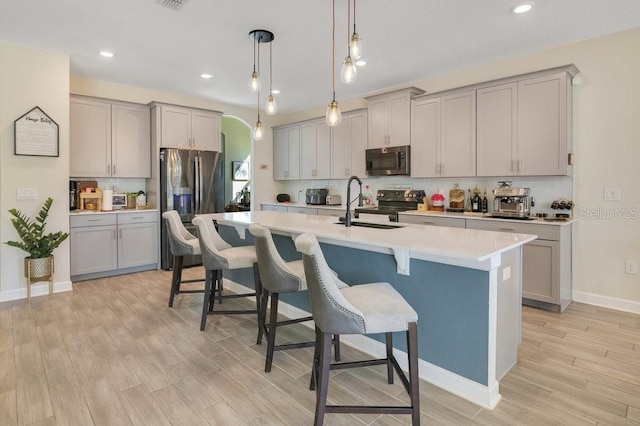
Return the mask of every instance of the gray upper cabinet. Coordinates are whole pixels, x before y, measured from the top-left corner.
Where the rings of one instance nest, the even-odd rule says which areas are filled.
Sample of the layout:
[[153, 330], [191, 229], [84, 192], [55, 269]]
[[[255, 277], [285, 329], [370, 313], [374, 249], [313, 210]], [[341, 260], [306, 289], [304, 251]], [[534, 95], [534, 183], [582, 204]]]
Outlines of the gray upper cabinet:
[[132, 104], [105, 100], [72, 96], [70, 102], [70, 177], [112, 177], [145, 178], [150, 177], [150, 163], [151, 159], [150, 146], [150, 109], [145, 105]]
[[274, 130], [274, 180], [290, 180], [299, 179], [300, 173], [300, 125], [299, 124], [278, 128]]
[[411, 100], [413, 96], [424, 93], [422, 90], [413, 87], [366, 98], [368, 102], [368, 148], [379, 148], [391, 146], [410, 145], [411, 113]]
[[330, 177], [330, 165], [331, 157], [330, 153], [331, 145], [331, 129], [326, 123], [324, 119], [319, 119], [300, 125], [300, 179], [325, 179]]
[[411, 172], [412, 177], [458, 177], [475, 176], [476, 172], [476, 94], [475, 89], [441, 96], [416, 98], [412, 105], [411, 136], [412, 161]]
[[362, 110], [357, 112], [349, 113], [344, 113], [342, 122], [339, 126], [332, 128], [331, 141], [331, 178], [338, 179], [348, 178], [353, 175], [361, 176], [365, 176], [365, 152], [367, 145], [367, 112]]
[[571, 142], [571, 78], [576, 70], [572, 67], [565, 71], [545, 73], [538, 73], [530, 78], [519, 78], [507, 83], [477, 89], [477, 160], [478, 176], [515, 176], [568, 175], [571, 171], [568, 159]]
[[211, 151], [221, 151], [221, 112], [188, 108], [169, 104], [153, 103], [152, 108], [158, 128], [156, 131], [160, 147], [171, 148], [197, 149]]

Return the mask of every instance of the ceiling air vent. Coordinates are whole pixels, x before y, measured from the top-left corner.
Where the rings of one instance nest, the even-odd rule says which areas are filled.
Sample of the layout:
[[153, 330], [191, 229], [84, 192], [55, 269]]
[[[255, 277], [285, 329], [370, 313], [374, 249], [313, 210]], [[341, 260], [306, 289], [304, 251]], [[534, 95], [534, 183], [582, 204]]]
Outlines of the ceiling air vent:
[[178, 10], [188, 1], [186, 0], [156, 0], [157, 3], [161, 5], [169, 8], [174, 10]]

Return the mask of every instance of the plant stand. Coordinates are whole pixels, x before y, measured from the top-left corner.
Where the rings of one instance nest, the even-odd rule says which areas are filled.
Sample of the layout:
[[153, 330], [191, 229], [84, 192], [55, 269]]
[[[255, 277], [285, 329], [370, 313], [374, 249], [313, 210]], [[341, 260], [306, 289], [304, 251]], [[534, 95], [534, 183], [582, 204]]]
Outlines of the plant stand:
[[37, 282], [48, 281], [49, 285], [49, 298], [51, 298], [53, 293], [54, 271], [54, 257], [52, 256], [45, 258], [33, 259], [27, 256], [24, 260], [25, 276], [27, 280], [27, 295], [28, 303], [31, 304], [31, 285]]

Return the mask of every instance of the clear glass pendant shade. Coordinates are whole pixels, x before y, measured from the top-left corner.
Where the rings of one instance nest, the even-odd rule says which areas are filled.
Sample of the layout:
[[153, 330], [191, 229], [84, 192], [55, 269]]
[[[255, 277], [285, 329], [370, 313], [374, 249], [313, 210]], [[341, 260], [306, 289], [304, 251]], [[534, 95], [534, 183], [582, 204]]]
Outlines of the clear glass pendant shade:
[[265, 107], [265, 111], [267, 115], [275, 115], [277, 112], [277, 105], [273, 95], [269, 95], [266, 100]]
[[327, 109], [326, 114], [325, 120], [327, 125], [333, 127], [337, 126], [341, 123], [342, 117], [340, 108], [337, 101], [333, 100], [329, 105]]
[[344, 61], [341, 70], [341, 81], [347, 84], [351, 83], [355, 81], [357, 77], [357, 69], [355, 65], [352, 60], [351, 56], [347, 56]]
[[258, 120], [255, 125], [254, 129], [253, 130], [253, 136], [254, 140], [262, 140], [264, 136], [263, 130], [262, 123]]
[[351, 37], [350, 43], [351, 57], [355, 60], [360, 59], [362, 55], [362, 43], [358, 34], [354, 32]]
[[249, 83], [250, 88], [255, 92], [259, 91], [261, 87], [261, 84], [259, 76], [257, 72], [253, 71], [250, 78]]

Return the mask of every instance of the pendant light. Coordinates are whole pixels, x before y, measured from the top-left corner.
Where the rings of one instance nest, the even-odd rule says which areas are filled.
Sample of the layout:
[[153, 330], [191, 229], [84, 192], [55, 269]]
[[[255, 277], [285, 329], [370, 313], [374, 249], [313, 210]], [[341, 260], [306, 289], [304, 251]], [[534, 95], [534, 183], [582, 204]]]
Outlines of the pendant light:
[[266, 100], [265, 107], [265, 111], [267, 115], [275, 115], [277, 112], [277, 105], [275, 100], [273, 96], [272, 87], [272, 43], [270, 43], [269, 56], [270, 63], [269, 66], [269, 94]]
[[351, 45], [349, 35], [351, 12], [350, 13], [351, 5], [351, 0], [347, 0], [348, 6], [347, 32], [348, 40], [348, 53], [342, 65], [341, 72], [341, 81], [346, 84], [349, 84], [355, 81], [357, 77], [357, 69], [352, 59], [351, 52]]
[[351, 35], [350, 46], [351, 54], [351, 58], [355, 60], [360, 59], [362, 55], [362, 43], [358, 34], [356, 31], [356, 0], [353, 0], [353, 6], [354, 11], [353, 16], [353, 34]]
[[337, 126], [341, 123], [342, 117], [340, 108], [338, 103], [335, 98], [335, 0], [333, 0], [332, 17], [332, 86], [333, 96], [332, 100], [327, 109], [325, 118], [327, 125], [333, 127]]
[[[252, 91], [256, 92], [260, 90], [261, 83], [260, 80], [259, 74], [256, 70], [256, 45], [258, 42], [256, 37], [254, 37], [253, 40], [254, 48], [254, 52], [253, 71], [250, 77], [249, 84], [250, 87]], [[250, 32], [250, 36], [251, 38], [251, 34]]]
[[[250, 82], [253, 83], [254, 81], [253, 77], [256, 76], [257, 84], [251, 86], [251, 88], [257, 92], [257, 120], [253, 130], [253, 140], [262, 140], [264, 136], [264, 132], [262, 124], [260, 120], [260, 82], [259, 78], [260, 68], [260, 56], [259, 51], [261, 43], [271, 43], [275, 37], [272, 32], [266, 30], [256, 29], [258, 30], [253, 30], [249, 33], [249, 37], [254, 43], [254, 70]], [[257, 69], [256, 66], [256, 56], [257, 58]], [[271, 95], [271, 86], [270, 88], [270, 97]]]

